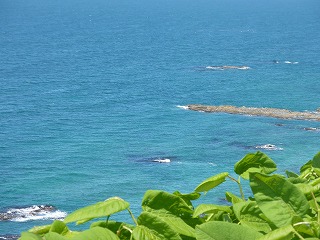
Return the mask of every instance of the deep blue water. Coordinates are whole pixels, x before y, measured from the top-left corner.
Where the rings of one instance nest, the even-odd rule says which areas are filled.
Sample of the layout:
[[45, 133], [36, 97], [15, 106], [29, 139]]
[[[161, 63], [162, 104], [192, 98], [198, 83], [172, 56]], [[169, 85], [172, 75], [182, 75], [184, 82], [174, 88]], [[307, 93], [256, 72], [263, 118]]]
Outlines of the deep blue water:
[[[320, 2], [316, 0], [282, 0], [278, 1], [228, 0], [171, 1], [139, 0], [135, 1], [113, 0], [76, 1], [0, 0], [0, 210], [44, 204], [52, 205], [62, 211], [69, 212], [86, 205], [114, 196], [119, 196], [130, 202], [134, 214], [138, 216], [143, 193], [148, 189], [162, 189], [168, 191], [190, 192], [205, 178], [223, 171], [233, 172], [233, 165], [247, 153], [256, 151], [254, 146], [271, 143], [283, 149], [278, 151], [264, 151], [278, 163], [279, 172], [286, 170], [298, 171], [300, 165], [313, 157], [320, 149], [320, 122], [283, 120], [269, 118], [192, 112], [176, 107], [194, 103], [202, 104], [284, 108], [297, 111], [313, 111], [320, 107], [319, 93], [320, 89]], [[48, 224], [47, 220], [20, 222], [0, 220], [0, 234], [17, 234], [35, 225]], [[222, 187], [204, 196], [204, 201], [220, 201], [226, 188], [238, 191], [234, 183], [226, 182]], [[249, 70], [210, 71], [205, 68], [212, 65], [249, 65]], [[170, 164], [151, 163], [156, 158], [171, 158]]]

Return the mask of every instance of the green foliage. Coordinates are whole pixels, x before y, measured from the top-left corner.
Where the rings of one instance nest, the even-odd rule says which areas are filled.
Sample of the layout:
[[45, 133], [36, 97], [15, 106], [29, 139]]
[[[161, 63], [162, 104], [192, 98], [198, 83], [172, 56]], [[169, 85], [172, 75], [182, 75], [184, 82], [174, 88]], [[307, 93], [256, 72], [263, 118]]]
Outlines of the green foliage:
[[[253, 239], [266, 240], [313, 239], [320, 239], [320, 152], [300, 168], [300, 173], [286, 171], [286, 175], [272, 174], [277, 170], [275, 162], [265, 154], [261, 152], [248, 154], [234, 165], [235, 178], [225, 171], [206, 179], [195, 188], [194, 192], [184, 194], [177, 191], [173, 193], [157, 190], [148, 190], [142, 198], [142, 211], [136, 219], [130, 210], [129, 203], [117, 196], [80, 209], [70, 214], [62, 221], [55, 220], [51, 225], [35, 227], [21, 234], [20, 240], [96, 240], [100, 239], [113, 240], [229, 240], [238, 239], [249, 240]], [[201, 203], [201, 193], [210, 191], [228, 180], [234, 182], [238, 185], [241, 197], [228, 191], [225, 193], [226, 199], [229, 203], [225, 205], [217, 205], [213, 203]], [[133, 224], [111, 220], [112, 215], [121, 211], [127, 211], [132, 220]], [[69, 223], [83, 224], [91, 220], [91, 226], [86, 230], [77, 232], [69, 229]], [[240, 179], [249, 180], [249, 185], [252, 191], [252, 195], [245, 198]], [[218, 195], [220, 190], [216, 189]]]

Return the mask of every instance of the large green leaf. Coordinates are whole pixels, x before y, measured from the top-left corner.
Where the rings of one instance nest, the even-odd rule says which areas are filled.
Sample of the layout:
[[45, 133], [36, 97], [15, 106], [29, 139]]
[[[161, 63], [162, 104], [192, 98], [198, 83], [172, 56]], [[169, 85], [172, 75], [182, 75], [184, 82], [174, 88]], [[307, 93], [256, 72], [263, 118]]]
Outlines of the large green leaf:
[[318, 152], [313, 158], [312, 162], [312, 166], [316, 168], [320, 168], [320, 152]]
[[273, 172], [278, 169], [277, 168], [275, 162], [265, 154], [259, 151], [255, 153], [250, 153], [248, 154], [243, 158], [235, 164], [234, 169], [235, 173], [242, 176], [243, 178], [248, 179], [249, 177], [249, 172], [258, 172], [262, 173], [269, 174]]
[[80, 221], [82, 221], [79, 223], [82, 223], [86, 221], [94, 218], [105, 217], [124, 210], [129, 208], [129, 203], [118, 197], [112, 197], [114, 198], [110, 198], [103, 202], [99, 202], [95, 204], [79, 209], [67, 216], [64, 220], [65, 223]]
[[199, 193], [195, 192], [187, 194], [183, 194], [178, 191], [175, 191], [173, 194], [181, 198], [187, 203], [189, 207], [193, 208], [193, 205], [191, 201], [193, 200], [197, 200], [202, 195]]
[[42, 240], [42, 238], [38, 235], [34, 233], [28, 232], [22, 232], [20, 237], [19, 240]]
[[233, 209], [236, 216], [241, 225], [249, 227], [261, 232], [267, 233], [271, 231], [271, 228], [266, 220], [266, 218], [260, 209], [255, 201], [247, 201], [245, 202], [240, 202], [233, 204]]
[[230, 192], [226, 192], [225, 194], [226, 196], [227, 201], [228, 201], [234, 204], [235, 203], [239, 202], [243, 202], [245, 201], [241, 198], [235, 195]]
[[49, 232], [55, 232], [61, 235], [66, 235], [69, 231], [69, 230], [65, 223], [61, 221], [57, 220], [55, 220], [52, 224], [50, 228]]
[[190, 226], [179, 217], [175, 215], [164, 209], [156, 210], [149, 208], [147, 211], [155, 215], [165, 222], [174, 230], [178, 233], [183, 235], [191, 237], [195, 237], [195, 233], [194, 228], [193, 228]]
[[130, 239], [131, 234], [130, 230], [134, 229], [135, 226], [131, 225], [128, 224], [123, 222], [118, 222], [109, 220], [107, 221], [99, 221], [95, 222], [90, 225], [90, 228], [97, 227], [101, 227], [106, 228], [110, 230], [114, 233], [118, 235], [120, 239], [126, 240], [124, 239]]
[[96, 227], [92, 228], [82, 232], [72, 239], [77, 240], [119, 240], [118, 236], [108, 229], [100, 227]]
[[303, 177], [306, 173], [311, 171], [313, 162], [312, 161], [311, 159], [310, 161], [309, 161], [300, 167], [300, 172], [302, 176]]
[[205, 180], [196, 187], [195, 191], [198, 192], [206, 192], [210, 190], [224, 182], [229, 174], [228, 172], [225, 172], [218, 174], [209, 178]]
[[288, 178], [297, 178], [300, 176], [295, 173], [287, 170], [285, 171]]
[[255, 197], [259, 207], [269, 220], [273, 222], [277, 227], [281, 227], [290, 224], [294, 216], [303, 218], [309, 209], [310, 207], [308, 202], [306, 198], [302, 192], [293, 184], [288, 181], [282, 177], [277, 175], [270, 176], [258, 173], [250, 173], [250, 185]]
[[45, 233], [44, 239], [47, 240], [67, 240], [71, 238], [68, 238], [55, 232], [50, 232], [46, 234]]
[[294, 235], [294, 231], [295, 231], [291, 225], [287, 225], [280, 228], [276, 229], [260, 238], [257, 240], [289, 240], [293, 239]]
[[168, 193], [168, 192], [156, 190], [148, 190], [145, 194], [142, 201], [142, 208], [144, 209], [151, 208], [156, 210], [159, 209], [165, 209], [175, 215], [181, 217], [189, 217], [192, 215], [193, 211], [191, 207], [180, 197], [176, 195]]
[[159, 217], [149, 212], [144, 212], [138, 217], [137, 222], [138, 220], [138, 226], [133, 230], [132, 235], [134, 239], [139, 240], [182, 240], [178, 233], [172, 229], [169, 225], [169, 224], [164, 221]]
[[196, 226], [196, 239], [199, 240], [251, 240], [255, 240], [262, 236], [262, 234], [256, 231], [251, 228], [245, 227], [237, 224], [225, 222], [219, 222], [215, 221], [213, 222], [209, 222]]
[[161, 240], [165, 239], [156, 232], [157, 231], [152, 231], [152, 230], [146, 227], [141, 225], [142, 226], [137, 226], [133, 231], [132, 233], [133, 239], [138, 240], [142, 239], [145, 240]]
[[215, 213], [221, 212], [230, 213], [231, 215], [232, 211], [229, 206], [223, 206], [211, 204], [199, 204], [194, 211], [193, 216], [193, 217], [197, 217], [202, 214]]
[[27, 231], [35, 234], [42, 235], [48, 233], [51, 227], [51, 225], [44, 225], [42, 226], [36, 226], [32, 228], [29, 230]]

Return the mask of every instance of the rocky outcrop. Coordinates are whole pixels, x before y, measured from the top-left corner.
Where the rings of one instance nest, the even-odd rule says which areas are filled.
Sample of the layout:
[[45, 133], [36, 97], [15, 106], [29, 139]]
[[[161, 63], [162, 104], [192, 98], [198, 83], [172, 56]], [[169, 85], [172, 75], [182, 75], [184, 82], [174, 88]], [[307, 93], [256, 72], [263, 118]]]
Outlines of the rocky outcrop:
[[258, 116], [270, 117], [282, 119], [308, 120], [320, 121], [320, 112], [301, 112], [291, 111], [286, 109], [268, 108], [264, 108], [244, 107], [240, 107], [224, 105], [218, 106], [196, 105], [189, 105], [186, 107], [190, 110], [202, 112], [221, 112], [233, 114], [249, 115]]
[[207, 66], [206, 69], [213, 70], [225, 70], [232, 69], [243, 70], [247, 70], [251, 68], [247, 66], [235, 66], [225, 65], [223, 66]]

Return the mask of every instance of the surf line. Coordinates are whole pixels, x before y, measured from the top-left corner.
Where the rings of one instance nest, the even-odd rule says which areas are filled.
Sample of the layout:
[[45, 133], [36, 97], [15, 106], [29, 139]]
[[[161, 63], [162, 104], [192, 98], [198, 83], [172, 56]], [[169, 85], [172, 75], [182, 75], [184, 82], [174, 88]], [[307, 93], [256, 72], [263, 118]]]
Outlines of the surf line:
[[246, 106], [239, 107], [226, 105], [214, 106], [195, 104], [190, 104], [192, 105], [187, 105], [187, 109], [190, 110], [201, 112], [213, 113], [216, 112], [222, 112], [232, 114], [247, 115], [260, 116], [277, 118], [282, 119], [305, 120], [320, 121], [320, 112], [318, 108], [315, 112], [300, 112], [292, 111], [285, 109], [271, 108], [267, 108], [245, 107]]

